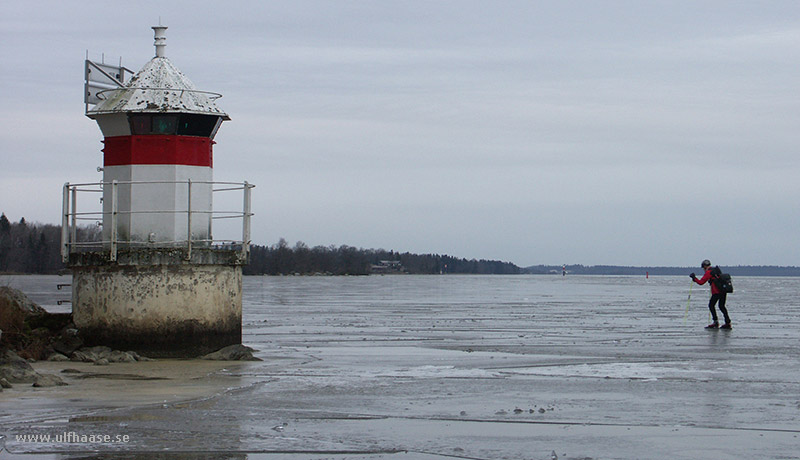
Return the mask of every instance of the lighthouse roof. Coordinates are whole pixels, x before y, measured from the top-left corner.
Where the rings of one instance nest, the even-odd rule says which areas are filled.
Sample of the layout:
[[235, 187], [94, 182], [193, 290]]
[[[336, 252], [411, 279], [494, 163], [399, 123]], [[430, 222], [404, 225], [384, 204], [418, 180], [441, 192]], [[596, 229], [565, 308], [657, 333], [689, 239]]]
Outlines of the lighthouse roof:
[[87, 112], [87, 116], [94, 118], [99, 115], [124, 112], [157, 113], [187, 113], [215, 115], [230, 119], [227, 114], [217, 107], [215, 100], [219, 98], [220, 94], [197, 90], [194, 84], [167, 57], [155, 56], [121, 88], [104, 91], [102, 95], [106, 98]]

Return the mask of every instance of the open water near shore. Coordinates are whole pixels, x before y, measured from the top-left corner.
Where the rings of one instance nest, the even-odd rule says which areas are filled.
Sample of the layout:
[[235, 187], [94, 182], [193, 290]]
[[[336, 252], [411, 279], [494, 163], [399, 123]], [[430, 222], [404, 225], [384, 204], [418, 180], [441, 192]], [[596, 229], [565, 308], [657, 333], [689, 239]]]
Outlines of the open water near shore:
[[[118, 377], [77, 380], [65, 377], [70, 386], [36, 390], [20, 384], [0, 394], [0, 432], [6, 447], [0, 458], [63, 459], [127, 458], [284, 459], [554, 459], [772, 459], [799, 458], [800, 450], [800, 278], [737, 277], [727, 304], [735, 325], [733, 331], [706, 331], [708, 287], [693, 286], [687, 311], [691, 283], [688, 277], [575, 276], [447, 276], [295, 277], [245, 277], [243, 339], [264, 361], [213, 366], [196, 360], [160, 360], [154, 363], [114, 364], [103, 372]], [[56, 303], [70, 294], [54, 288], [69, 277], [0, 277], [0, 283], [21, 289], [50, 311], [69, 311], [69, 305]], [[128, 442], [24, 442], [18, 435], [57, 435], [61, 433], [127, 435]], [[79, 367], [84, 374], [99, 371], [86, 363], [36, 364], [52, 374], [64, 367]], [[159, 376], [162, 380], [139, 380], [127, 376]]]

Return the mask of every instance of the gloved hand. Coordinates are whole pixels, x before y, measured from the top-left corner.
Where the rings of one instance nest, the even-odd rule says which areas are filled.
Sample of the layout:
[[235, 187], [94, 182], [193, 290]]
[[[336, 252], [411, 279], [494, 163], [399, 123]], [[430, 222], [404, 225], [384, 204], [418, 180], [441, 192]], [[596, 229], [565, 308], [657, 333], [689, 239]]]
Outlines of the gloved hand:
[[692, 280], [695, 280], [696, 278], [696, 274], [694, 273], [692, 273], [689, 275]]

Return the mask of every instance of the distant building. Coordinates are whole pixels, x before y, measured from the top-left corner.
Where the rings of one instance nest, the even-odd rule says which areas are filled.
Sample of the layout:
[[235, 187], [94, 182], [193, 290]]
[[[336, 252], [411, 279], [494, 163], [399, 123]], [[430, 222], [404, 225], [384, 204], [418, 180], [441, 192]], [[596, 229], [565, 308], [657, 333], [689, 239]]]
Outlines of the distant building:
[[376, 274], [399, 274], [406, 273], [405, 269], [402, 265], [400, 261], [392, 260], [383, 260], [376, 264], [370, 265], [371, 273]]

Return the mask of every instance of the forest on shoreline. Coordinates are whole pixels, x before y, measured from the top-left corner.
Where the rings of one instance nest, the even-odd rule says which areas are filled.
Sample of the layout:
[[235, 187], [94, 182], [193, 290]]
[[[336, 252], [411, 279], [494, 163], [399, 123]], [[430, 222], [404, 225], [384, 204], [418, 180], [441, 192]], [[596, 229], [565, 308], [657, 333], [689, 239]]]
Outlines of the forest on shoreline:
[[[242, 271], [247, 275], [358, 275], [381, 274], [548, 274], [561, 275], [564, 267], [568, 275], [601, 275], [632, 276], [687, 275], [692, 272], [700, 273], [699, 267], [647, 267], [600, 265], [591, 266], [577, 265], [536, 265], [522, 268], [512, 263], [494, 260], [469, 259], [437, 254], [417, 254], [380, 249], [367, 249], [344, 245], [318, 246], [310, 247], [301, 241], [291, 246], [282, 237], [277, 244], [271, 245], [252, 244], [250, 262]], [[60, 252], [61, 226], [49, 224], [29, 223], [22, 217], [19, 222], [11, 222], [3, 213], [0, 217], [0, 274], [57, 274], [65, 269]], [[800, 276], [800, 267], [790, 266], [723, 266], [723, 271], [734, 276]], [[99, 229], [86, 227], [79, 230], [83, 235], [81, 239], [99, 238]]]
[[[380, 249], [364, 249], [345, 245], [337, 246], [320, 246], [310, 247], [300, 241], [291, 247], [282, 237], [279, 242], [271, 246], [255, 244], [251, 245], [250, 263], [243, 268], [244, 275], [367, 275], [375, 273], [388, 274], [431, 274], [448, 273], [471, 274], [519, 274], [521, 269], [512, 263], [490, 260], [482, 260], [458, 258], [446, 255], [402, 253]], [[57, 225], [29, 223], [23, 218], [13, 224], [3, 213], [0, 217], [0, 273], [15, 274], [57, 274], [65, 269], [60, 252], [61, 227]], [[82, 241], [99, 238], [98, 228], [82, 228]]]

